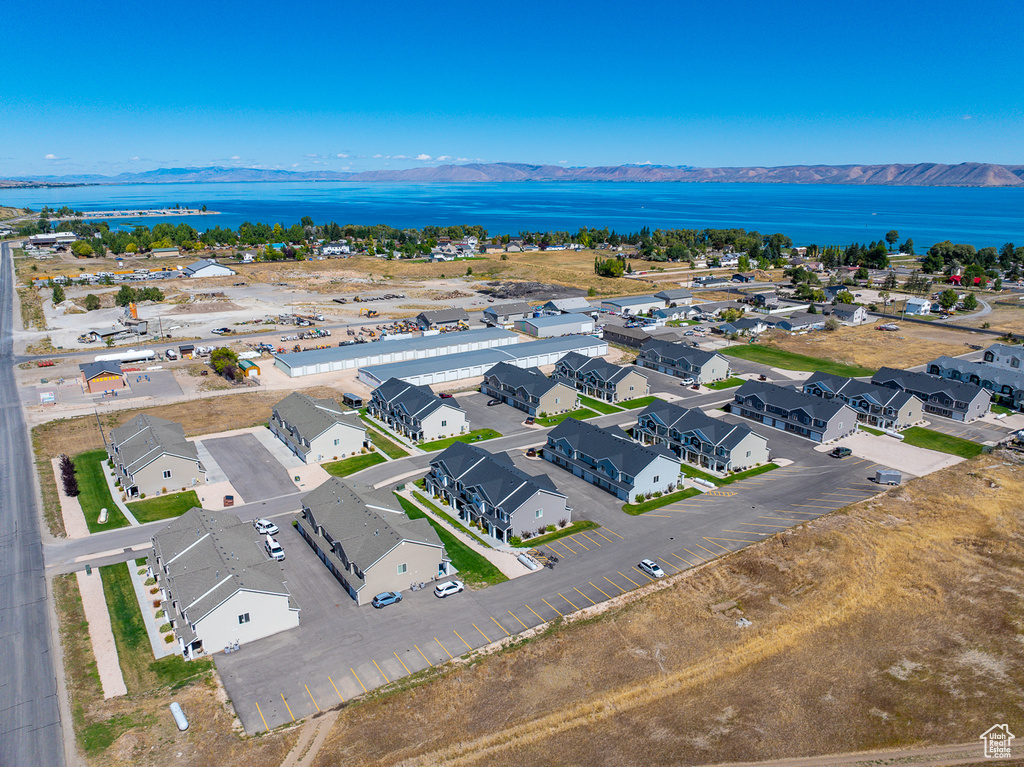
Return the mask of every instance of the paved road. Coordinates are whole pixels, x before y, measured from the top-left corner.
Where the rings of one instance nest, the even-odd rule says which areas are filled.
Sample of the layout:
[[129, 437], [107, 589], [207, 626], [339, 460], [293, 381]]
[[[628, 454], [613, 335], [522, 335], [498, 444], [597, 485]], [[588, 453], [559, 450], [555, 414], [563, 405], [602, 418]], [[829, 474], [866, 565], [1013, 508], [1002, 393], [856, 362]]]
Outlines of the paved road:
[[24, 765], [64, 765], [65, 758], [57, 689], [55, 655], [52, 649], [38, 505], [33, 482], [32, 455], [13, 372], [13, 267], [8, 244], [0, 245], [0, 453], [5, 461], [0, 476], [0, 660], [0, 763]]

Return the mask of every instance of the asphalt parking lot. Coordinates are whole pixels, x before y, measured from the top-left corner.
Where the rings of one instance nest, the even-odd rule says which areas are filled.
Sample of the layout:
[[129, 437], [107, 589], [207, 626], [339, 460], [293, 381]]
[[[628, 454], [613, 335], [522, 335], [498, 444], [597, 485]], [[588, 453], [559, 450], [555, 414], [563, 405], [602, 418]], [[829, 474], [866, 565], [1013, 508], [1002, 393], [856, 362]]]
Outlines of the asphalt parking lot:
[[297, 488], [280, 462], [251, 433], [235, 436], [204, 440], [203, 444], [245, 502], [250, 503], [295, 493]]
[[172, 371], [168, 370], [158, 371], [140, 371], [127, 373], [126, 377], [133, 396], [143, 396], [157, 398], [182, 396], [182, 391], [176, 380]]
[[506, 436], [513, 434], [530, 431], [523, 423], [529, 415], [508, 405], [502, 404], [491, 406], [487, 406], [490, 397], [478, 392], [467, 394], [461, 394], [456, 397], [458, 404], [466, 411], [469, 421], [470, 429], [491, 428]]

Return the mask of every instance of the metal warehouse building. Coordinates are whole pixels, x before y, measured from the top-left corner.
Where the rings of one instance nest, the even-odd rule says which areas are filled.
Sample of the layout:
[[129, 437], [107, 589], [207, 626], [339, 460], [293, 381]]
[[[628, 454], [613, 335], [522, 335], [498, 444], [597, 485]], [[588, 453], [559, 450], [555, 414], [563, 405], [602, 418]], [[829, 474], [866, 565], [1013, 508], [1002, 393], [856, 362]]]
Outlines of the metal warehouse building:
[[494, 348], [468, 352], [441, 358], [415, 360], [360, 369], [358, 374], [361, 381], [374, 387], [393, 377], [417, 385], [430, 385], [483, 376], [496, 364], [503, 361], [523, 368], [553, 365], [571, 350], [592, 357], [602, 356], [608, 352], [607, 343], [592, 336], [566, 336], [523, 343], [503, 348]]
[[521, 319], [514, 322], [515, 328], [520, 331], [539, 338], [554, 337], [575, 334], [588, 334], [595, 331], [595, 321], [585, 314], [562, 314], [558, 315]]
[[292, 377], [347, 370], [385, 364], [439, 357], [516, 344], [520, 338], [517, 334], [501, 329], [493, 328], [404, 339], [396, 339], [285, 354], [275, 355], [275, 366]]

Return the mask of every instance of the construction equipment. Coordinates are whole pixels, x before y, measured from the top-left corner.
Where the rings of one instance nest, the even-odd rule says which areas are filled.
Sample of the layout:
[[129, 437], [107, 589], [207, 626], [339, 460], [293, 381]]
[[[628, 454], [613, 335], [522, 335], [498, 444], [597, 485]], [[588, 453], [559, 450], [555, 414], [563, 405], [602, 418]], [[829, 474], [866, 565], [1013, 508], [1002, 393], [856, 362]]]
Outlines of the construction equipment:
[[361, 308], [359, 311], [359, 316], [363, 316], [365, 312], [365, 314], [368, 318], [372, 318], [378, 316], [378, 311], [373, 309]]

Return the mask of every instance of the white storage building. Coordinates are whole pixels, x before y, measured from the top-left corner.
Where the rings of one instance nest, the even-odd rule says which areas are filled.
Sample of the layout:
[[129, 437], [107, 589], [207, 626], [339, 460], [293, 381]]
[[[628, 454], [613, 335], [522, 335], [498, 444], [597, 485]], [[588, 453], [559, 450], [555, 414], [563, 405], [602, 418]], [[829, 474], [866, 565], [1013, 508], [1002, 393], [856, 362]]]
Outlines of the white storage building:
[[292, 353], [275, 355], [275, 366], [292, 377], [347, 370], [386, 364], [437, 357], [516, 344], [520, 338], [517, 334], [498, 328], [483, 329], [412, 338], [404, 338]]
[[539, 338], [555, 337], [576, 334], [589, 334], [595, 331], [595, 323], [592, 318], [584, 314], [562, 314], [550, 316], [532, 317], [514, 321], [515, 328], [520, 331]]
[[444, 383], [483, 376], [498, 362], [505, 362], [524, 368], [554, 365], [565, 355], [572, 351], [592, 357], [602, 356], [608, 352], [608, 344], [590, 335], [553, 338], [518, 344], [502, 348], [493, 348], [430, 359], [421, 359], [360, 369], [358, 375], [360, 380], [374, 388], [391, 378], [397, 378], [412, 384], [425, 385]]

